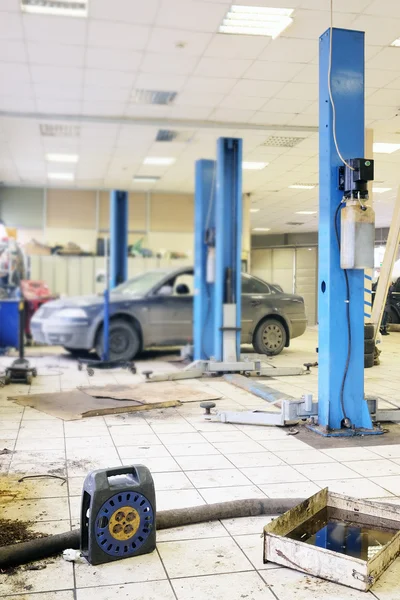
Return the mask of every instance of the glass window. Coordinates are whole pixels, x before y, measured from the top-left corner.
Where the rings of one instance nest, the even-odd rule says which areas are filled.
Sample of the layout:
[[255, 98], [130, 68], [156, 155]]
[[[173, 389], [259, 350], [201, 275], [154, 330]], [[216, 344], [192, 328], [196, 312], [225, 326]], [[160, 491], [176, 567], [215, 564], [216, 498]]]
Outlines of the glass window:
[[264, 282], [248, 275], [242, 274], [242, 294], [270, 294], [271, 292], [269, 286]]

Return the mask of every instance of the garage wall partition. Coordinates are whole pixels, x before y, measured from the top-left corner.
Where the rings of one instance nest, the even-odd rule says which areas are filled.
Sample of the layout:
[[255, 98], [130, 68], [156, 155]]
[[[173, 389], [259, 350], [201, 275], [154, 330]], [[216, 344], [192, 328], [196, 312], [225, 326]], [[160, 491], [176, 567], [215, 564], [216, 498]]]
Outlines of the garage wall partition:
[[262, 279], [280, 285], [285, 292], [298, 294], [304, 297], [307, 317], [309, 326], [317, 323], [317, 292], [318, 270], [317, 245], [309, 247], [287, 247], [253, 248], [251, 254], [251, 272]]

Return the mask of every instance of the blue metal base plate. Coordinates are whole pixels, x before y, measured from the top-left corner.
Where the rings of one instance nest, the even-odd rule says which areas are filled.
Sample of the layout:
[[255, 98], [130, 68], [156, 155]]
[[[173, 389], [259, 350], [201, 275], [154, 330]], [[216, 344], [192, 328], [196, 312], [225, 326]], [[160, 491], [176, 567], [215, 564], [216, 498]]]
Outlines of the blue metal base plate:
[[377, 435], [381, 435], [385, 433], [385, 430], [377, 427], [378, 428], [367, 429], [363, 428], [353, 429], [344, 428], [335, 430], [328, 430], [322, 426], [314, 425], [306, 425], [307, 429], [324, 437], [353, 437], [358, 436]]

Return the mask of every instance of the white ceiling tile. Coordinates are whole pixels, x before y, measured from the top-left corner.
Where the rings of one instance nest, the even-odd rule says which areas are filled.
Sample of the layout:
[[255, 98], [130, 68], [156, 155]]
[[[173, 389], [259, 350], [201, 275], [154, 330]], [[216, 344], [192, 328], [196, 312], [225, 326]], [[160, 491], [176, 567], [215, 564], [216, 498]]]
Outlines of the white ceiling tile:
[[400, 24], [399, 20], [387, 18], [381, 18], [376, 16], [360, 15], [352, 22], [352, 28], [363, 31], [365, 32], [366, 42], [370, 45], [388, 46], [394, 39], [399, 38]]
[[[30, 82], [30, 75], [28, 66], [20, 63], [0, 63], [0, 76], [1, 88], [3, 92], [6, 86], [12, 85], [20, 83], [26, 83]], [[8, 90], [9, 93], [12, 90]]]
[[[252, 117], [249, 122], [262, 125], [285, 125], [294, 117], [294, 113], [278, 113], [263, 111], [257, 111]], [[266, 138], [268, 135], [266, 132]]]
[[52, 42], [57, 44], [78, 45], [85, 45], [86, 27], [87, 23], [85, 19], [75, 18], [69, 18], [54, 16], [46, 16], [34, 14], [23, 14], [23, 22], [25, 34], [25, 39], [29, 41], [48, 42]]
[[192, 92], [205, 92], [209, 91], [215, 93], [229, 93], [232, 89], [238, 80], [236, 79], [200, 77], [191, 76], [187, 81], [185, 87], [185, 91]]
[[318, 83], [319, 77], [319, 72], [318, 65], [314, 64], [310, 64], [304, 66], [298, 74], [293, 77], [292, 81], [302, 83]]
[[90, 86], [105, 86], [127, 88], [131, 89], [136, 78], [136, 74], [123, 71], [115, 70], [87, 69], [85, 72], [85, 85]]
[[27, 62], [27, 55], [24, 42], [23, 41], [7, 40], [0, 39], [0, 61], [5, 62], [11, 62], [15, 63], [20, 62]]
[[191, 107], [184, 106], [174, 105], [176, 106], [171, 106], [168, 112], [168, 118], [175, 118], [185, 120], [201, 120], [206, 119], [210, 116], [211, 108], [209, 107]]
[[100, 85], [85, 85], [83, 89], [83, 98], [85, 102], [100, 100], [110, 101], [117, 102], [128, 102], [130, 97], [130, 89], [125, 87]]
[[126, 71], [135, 72], [139, 67], [142, 57], [142, 53], [125, 49], [121, 49], [97, 47], [88, 47], [86, 51], [86, 66], [90, 68], [109, 69], [116, 69], [122, 71]]
[[37, 99], [36, 102], [37, 111], [45, 113], [70, 114], [79, 114], [81, 109], [81, 101], [67, 100], [41, 99]]
[[84, 71], [81, 69], [70, 67], [65, 67], [61, 69], [53, 66], [41, 65], [31, 65], [31, 72], [33, 83], [55, 84], [60, 83], [72, 86], [78, 86], [82, 85]]
[[161, 73], [164, 75], [170, 74], [183, 75], [188, 75], [192, 72], [198, 61], [198, 58], [194, 56], [174, 54], [170, 55], [158, 53], [151, 53], [147, 52], [145, 55], [140, 67], [141, 72], [146, 73]]
[[[330, 21], [329, 12], [313, 11], [300, 9], [295, 11], [293, 24], [285, 30], [282, 35], [284, 37], [317, 40], [322, 33], [330, 27]], [[334, 27], [348, 28], [352, 25], [354, 18], [354, 14], [347, 14], [334, 12]]]
[[397, 0], [373, 0], [372, 3], [368, 3], [368, 5], [365, 9], [364, 12], [369, 15], [380, 16], [386, 16], [390, 18], [400, 18], [400, 6]]
[[293, 98], [291, 99], [271, 99], [266, 102], [262, 107], [263, 111], [269, 112], [284, 113], [300, 113], [304, 110], [310, 105], [310, 101], [302, 99]]
[[270, 38], [263, 36], [244, 36], [220, 34], [215, 34], [213, 37], [204, 54], [206, 57], [224, 58], [235, 59], [233, 58], [244, 59], [254, 59], [258, 58], [260, 54], [270, 43]]
[[111, 0], [91, 0], [90, 7], [90, 18], [111, 21], [117, 21], [126, 23], [143, 24], [152, 24], [156, 15], [158, 4], [158, 0], [147, 0], [144, 2], [141, 0]]
[[0, 39], [5, 40], [17, 40], [22, 39], [24, 34], [23, 31], [21, 16], [20, 14], [8, 13], [1, 13], [0, 24]]
[[129, 24], [96, 20], [90, 20], [88, 26], [88, 42], [89, 46], [95, 46], [115, 48], [126, 48], [136, 50], [143, 50], [148, 40], [150, 30], [149, 27]]
[[135, 89], [155, 90], [170, 91], [180, 91], [186, 82], [186, 78], [184, 76], [140, 73], [137, 78], [135, 84]]
[[382, 89], [377, 91], [369, 97], [369, 104], [377, 106], [398, 107], [400, 106], [400, 90]]
[[303, 65], [294, 63], [287, 63], [271, 62], [256, 60], [245, 73], [246, 79], [258, 79], [268, 81], [284, 82], [289, 81], [298, 73], [303, 69]]
[[366, 119], [372, 119], [377, 120], [390, 119], [394, 117], [398, 113], [398, 109], [394, 107], [370, 105], [368, 104], [366, 107]]
[[[371, 0], [351, 0], [351, 2], [348, 0], [334, 0], [334, 14], [337, 12], [342, 12], [347, 13], [347, 12], [359, 14], [370, 4]], [[303, 9], [308, 9], [325, 11], [329, 11], [329, 3], [323, 3], [319, 0], [302, 0], [300, 6]]]
[[224, 17], [227, 11], [226, 6], [221, 4], [208, 3], [205, 7], [202, 3], [195, 0], [161, 0], [161, 6], [155, 22], [156, 26], [162, 27], [209, 32], [216, 32]]
[[259, 110], [265, 103], [265, 98], [252, 96], [245, 96], [227, 95], [220, 103], [220, 107], [232, 108], [237, 109], [244, 109]]
[[203, 57], [199, 62], [194, 73], [196, 76], [215, 77], [240, 78], [250, 66], [252, 62], [251, 60], [237, 59], [219, 59]]
[[124, 113], [125, 103], [121, 102], [115, 102], [111, 101], [109, 102], [100, 100], [98, 101], [89, 101], [83, 102], [82, 109], [82, 114], [91, 115], [95, 115], [120, 116]]
[[380, 88], [384, 87], [394, 81], [400, 74], [400, 52], [399, 54], [399, 72], [397, 73], [394, 71], [378, 69], [366, 69], [365, 80], [368, 85], [372, 87]]
[[31, 42], [27, 44], [29, 60], [31, 64], [48, 65], [52, 65], [62, 67], [82, 67], [84, 62], [84, 46], [79, 46]]
[[[400, 77], [397, 77], [397, 78], [387, 85], [387, 89], [392, 89], [399, 90], [400, 88]], [[376, 91], [375, 89], [374, 91]]]
[[[374, 57], [367, 61], [367, 74], [369, 69], [389, 70], [400, 71], [400, 49], [396, 47], [389, 47], [381, 49]], [[400, 36], [400, 21], [399, 23], [399, 38]]]
[[167, 29], [154, 27], [151, 32], [148, 44], [146, 50], [150, 52], [154, 52], [189, 56], [201, 56], [207, 47], [212, 37], [211, 33], [207, 33], [180, 29]]
[[75, 87], [65, 84], [57, 84], [53, 83], [49, 84], [43, 83], [35, 83], [34, 86], [35, 95], [37, 99], [47, 99], [52, 98], [62, 100], [80, 100], [82, 96], [82, 89], [79, 87]]
[[209, 117], [209, 120], [216, 121], [225, 121], [235, 123], [247, 123], [255, 112], [252, 110], [226, 109], [228, 108], [218, 108], [213, 111]]
[[20, 0], [2, 0], [0, 4], [0, 12], [19, 12], [20, 10]]
[[218, 94], [205, 92], [201, 93], [193, 93], [185, 91], [179, 94], [175, 102], [175, 106], [185, 106], [214, 107], [220, 103], [223, 100], [224, 96], [223, 94]]
[[29, 112], [33, 112], [36, 110], [35, 103], [34, 99], [25, 97], [9, 96], [0, 96], [0, 106], [1, 110], [5, 110], [14, 112], [21, 112], [25, 111]]
[[292, 62], [307, 63], [317, 56], [319, 51], [319, 45], [318, 40], [298, 39], [286, 38], [281, 36], [269, 44], [263, 53], [258, 58], [262, 60], [278, 62]]
[[282, 82], [275, 82], [269, 81], [267, 82], [258, 80], [242, 79], [235, 85], [231, 91], [231, 94], [235, 95], [252, 96], [268, 98], [272, 97], [283, 88], [285, 84]]
[[309, 127], [318, 126], [318, 116], [316, 115], [297, 115], [291, 120], [290, 120], [288, 124], [291, 125]]
[[276, 97], [281, 98], [287, 99], [296, 98], [312, 101], [318, 99], [318, 85], [314, 84], [300, 83], [287, 83], [282, 89], [277, 92]]
[[168, 110], [168, 106], [160, 105], [139, 105], [131, 103], [126, 109], [126, 115], [139, 118], [146, 117], [161, 118], [166, 117]]

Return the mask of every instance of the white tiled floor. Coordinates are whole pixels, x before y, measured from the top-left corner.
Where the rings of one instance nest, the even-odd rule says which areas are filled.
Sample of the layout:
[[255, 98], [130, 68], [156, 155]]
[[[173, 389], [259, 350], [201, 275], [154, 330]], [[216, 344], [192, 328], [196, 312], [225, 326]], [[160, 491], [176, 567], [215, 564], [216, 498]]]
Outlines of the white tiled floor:
[[[146, 464], [154, 474], [158, 510], [255, 497], [307, 497], [326, 486], [335, 491], [358, 497], [380, 499], [400, 504], [400, 444], [316, 450], [280, 429], [205, 422], [197, 404], [159, 411], [91, 418], [80, 421], [64, 422], [7, 400], [7, 396], [20, 393], [71, 389], [90, 382], [85, 373], [78, 373], [72, 360], [62, 355], [53, 354], [32, 360], [39, 367], [39, 375], [30, 389], [23, 386], [11, 386], [0, 390], [0, 446], [15, 450], [14, 454], [0, 456], [0, 513], [3, 518], [32, 518], [38, 531], [61, 532], [78, 523], [80, 508], [80, 495], [84, 477], [91, 469], [136, 463]], [[69, 564], [58, 558], [53, 558], [44, 570], [29, 572], [20, 569], [13, 575], [0, 575], [0, 596], [12, 600], [107, 600], [134, 598], [138, 600], [240, 600], [244, 598], [251, 600], [359, 600], [363, 599], [399, 600], [400, 559], [396, 561], [367, 595], [269, 564], [263, 566], [261, 532], [270, 517], [251, 517], [196, 525], [158, 532], [157, 550], [153, 554], [93, 567], [86, 564]], [[397, 334], [392, 334], [384, 343], [381, 366], [366, 371], [366, 391], [397, 403], [398, 375]], [[206, 384], [223, 394], [219, 406], [238, 410], [259, 407], [265, 409], [265, 403], [225, 382], [210, 379]], [[277, 365], [297, 365], [315, 359], [316, 333], [310, 331], [272, 362]], [[306, 391], [317, 394], [317, 372], [316, 368], [310, 376], [281, 378], [270, 382], [272, 386], [297, 398]], [[90, 383], [101, 384], [127, 382], [126, 372], [97, 373]], [[37, 479], [16, 483], [20, 475], [51, 473], [68, 477], [67, 485], [56, 479]], [[154, 361], [149, 368], [156, 370], [172, 369], [171, 365]], [[10, 359], [0, 358], [0, 367]]]

